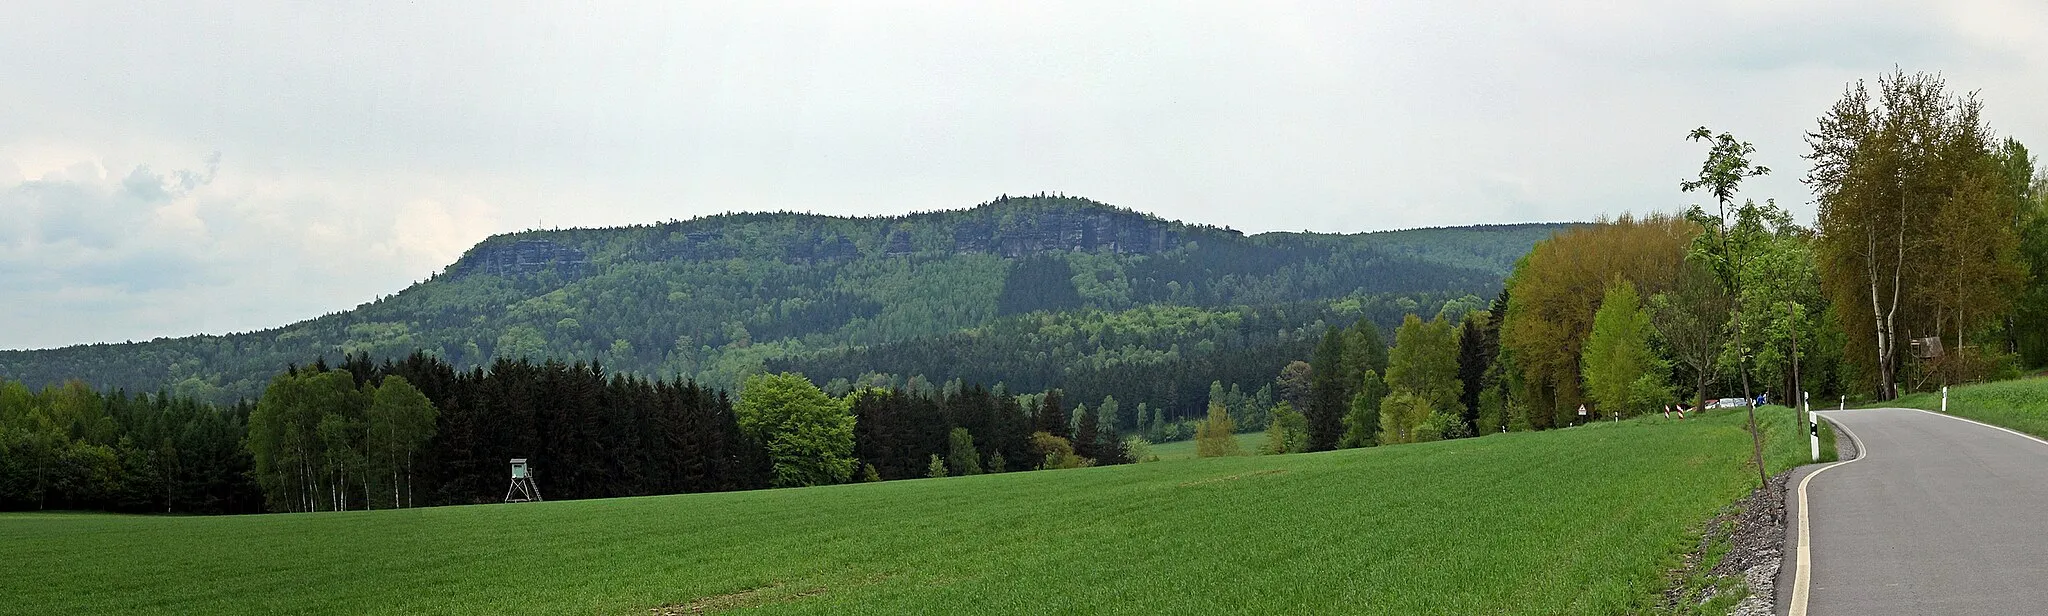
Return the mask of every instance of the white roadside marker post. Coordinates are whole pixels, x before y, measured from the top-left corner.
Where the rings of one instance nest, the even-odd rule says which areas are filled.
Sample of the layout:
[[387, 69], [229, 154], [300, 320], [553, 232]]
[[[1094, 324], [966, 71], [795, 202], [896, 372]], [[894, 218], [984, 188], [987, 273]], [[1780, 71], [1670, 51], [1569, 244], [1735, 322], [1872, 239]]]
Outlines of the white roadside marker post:
[[1944, 385], [1942, 392], [1941, 412], [1945, 414], [1948, 413], [1948, 386]]
[[1817, 418], [1812, 414], [1811, 405], [1811, 392], [1801, 391], [1800, 404], [1804, 416], [1810, 423], [1812, 454], [1812, 461], [1818, 462], [1818, 445]]
[[1837, 410], [1846, 410], [1846, 395], [1842, 395], [1841, 398], [1840, 406]]
[[1810, 422], [1810, 445], [1812, 461], [1817, 462], [1819, 457], [1820, 449], [1820, 440], [1818, 436], [1818, 429], [1817, 418], [1809, 413], [1808, 418]]

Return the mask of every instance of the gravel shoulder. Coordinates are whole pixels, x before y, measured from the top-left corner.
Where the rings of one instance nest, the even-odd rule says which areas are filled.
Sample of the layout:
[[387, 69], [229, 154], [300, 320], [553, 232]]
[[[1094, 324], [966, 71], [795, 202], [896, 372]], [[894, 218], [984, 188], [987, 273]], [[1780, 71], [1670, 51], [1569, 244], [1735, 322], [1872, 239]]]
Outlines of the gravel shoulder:
[[[1664, 596], [1658, 612], [1664, 614], [1697, 614], [1708, 603], [1722, 598], [1723, 593], [1747, 589], [1747, 595], [1733, 606], [1729, 614], [1745, 616], [1763, 616], [1771, 614], [1776, 576], [1782, 560], [1786, 523], [1784, 490], [1791, 473], [1782, 473], [1769, 479], [1766, 485], [1723, 509], [1704, 524], [1699, 542], [1684, 556], [1681, 567], [1671, 572], [1673, 584]], [[1723, 549], [1718, 560], [1709, 565], [1710, 553]], [[1741, 580], [1740, 589], [1731, 583]]]

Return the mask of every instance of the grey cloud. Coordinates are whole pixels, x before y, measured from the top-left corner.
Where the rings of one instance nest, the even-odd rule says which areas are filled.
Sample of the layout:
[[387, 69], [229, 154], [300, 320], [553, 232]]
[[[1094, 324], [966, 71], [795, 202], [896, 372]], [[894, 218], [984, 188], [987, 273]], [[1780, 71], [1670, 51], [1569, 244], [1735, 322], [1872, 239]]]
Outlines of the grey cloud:
[[96, 250], [111, 249], [146, 229], [156, 207], [185, 195], [211, 181], [213, 171], [201, 172], [186, 170], [158, 173], [146, 164], [137, 165], [119, 181], [111, 184], [103, 181], [96, 165], [81, 163], [70, 166], [65, 173], [53, 173], [40, 180], [23, 181], [9, 186], [0, 186], [0, 208], [11, 220], [12, 234], [0, 233], [0, 240], [8, 241], [18, 250], [70, 245]]
[[[310, 246], [450, 244], [477, 234], [536, 225], [626, 224], [754, 208], [866, 214], [965, 206], [998, 194], [1058, 190], [1182, 219], [1256, 230], [1359, 231], [1413, 226], [1570, 219], [1683, 206], [1695, 199], [1675, 189], [1702, 153], [1682, 135], [1702, 124], [1752, 140], [1776, 175], [1751, 182], [1748, 193], [1808, 212], [1800, 136], [1847, 82], [1893, 68], [1944, 71], [1958, 90], [1984, 89], [1992, 125], [2025, 141], [2048, 142], [2048, 120], [2030, 98], [2048, 90], [2048, 9], [2003, 0], [1623, 3], [1589, 1], [1023, 3], [1015, 4], [621, 2], [602, 6], [371, 2], [339, 10], [220, 0], [179, 7], [35, 0], [0, 4], [0, 58], [0, 96], [14, 121], [0, 122], [0, 172], [0, 208], [20, 209], [26, 184], [62, 180], [91, 188], [41, 187], [36, 208], [61, 201], [82, 207], [0, 220], [0, 252], [25, 240], [76, 247], [71, 275], [111, 284], [136, 250], [117, 232], [165, 202], [185, 206], [210, 239], [150, 262], [205, 258], [198, 271], [263, 271], [243, 291], [343, 308], [443, 267], [414, 250], [340, 286], [296, 280], [317, 268]], [[388, 224], [418, 200], [487, 202], [503, 222], [389, 243]], [[127, 164], [66, 170], [58, 151]], [[220, 171], [188, 162], [217, 149], [233, 163]], [[239, 330], [280, 324], [277, 318], [227, 324]], [[202, 275], [191, 288], [218, 288]]]
[[201, 170], [156, 171], [146, 162], [119, 176], [97, 173], [98, 165], [71, 165], [65, 170], [0, 188], [0, 287], [10, 291], [0, 297], [0, 348], [22, 348], [199, 333], [223, 333], [279, 325], [354, 305], [378, 293], [387, 293], [420, 274], [398, 262], [360, 254], [341, 268], [334, 256], [345, 251], [359, 253], [392, 231], [388, 225], [346, 225], [359, 214], [356, 209], [339, 207], [316, 192], [269, 197], [263, 192], [216, 191], [217, 159]]

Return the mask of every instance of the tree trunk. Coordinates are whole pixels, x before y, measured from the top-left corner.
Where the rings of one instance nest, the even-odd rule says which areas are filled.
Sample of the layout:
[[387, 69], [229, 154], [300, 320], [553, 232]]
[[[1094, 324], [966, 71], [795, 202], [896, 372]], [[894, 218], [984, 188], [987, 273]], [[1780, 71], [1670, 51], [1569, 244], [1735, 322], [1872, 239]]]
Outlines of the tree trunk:
[[1738, 312], [1737, 318], [1738, 368], [1742, 383], [1748, 415], [1748, 426], [1752, 435], [1753, 449], [1753, 460], [1759, 473], [1760, 487], [1768, 486], [1768, 477], [1762, 457], [1761, 434], [1755, 413], [1755, 399], [1751, 391], [1749, 377], [1747, 371], [1746, 346], [1741, 345], [1742, 329]]
[[1801, 427], [1805, 426], [1810, 419], [1806, 414], [1804, 402], [1805, 394], [1800, 378], [1799, 363], [1799, 356], [1798, 315], [1793, 303], [1788, 301], [1787, 308], [1790, 321], [1792, 347], [1791, 364], [1792, 386], [1789, 393], [1792, 397], [1791, 402], [1796, 414], [1801, 420]]
[[1889, 384], [1892, 380], [1889, 367], [1889, 355], [1886, 346], [1887, 334], [1884, 314], [1880, 302], [1880, 280], [1875, 259], [1876, 242], [1874, 233], [1869, 238], [1869, 250], [1866, 254], [1867, 274], [1869, 285], [1874, 326], [1875, 346], [1878, 382], [1877, 392], [1879, 400], [1890, 400]]
[[1696, 402], [1693, 410], [1697, 411], [1704, 408], [1705, 398], [1707, 391], [1707, 377], [1704, 369], [1697, 371], [1696, 378]]

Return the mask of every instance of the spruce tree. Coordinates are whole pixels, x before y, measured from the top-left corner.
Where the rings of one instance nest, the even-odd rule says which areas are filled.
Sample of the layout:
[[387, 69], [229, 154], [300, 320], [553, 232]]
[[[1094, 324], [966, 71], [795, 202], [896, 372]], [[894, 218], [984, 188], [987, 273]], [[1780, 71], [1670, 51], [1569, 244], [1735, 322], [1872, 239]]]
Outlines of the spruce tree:
[[1468, 314], [1459, 337], [1458, 375], [1461, 385], [1460, 401], [1464, 406], [1462, 418], [1468, 429], [1476, 430], [1480, 395], [1485, 387], [1484, 378], [1497, 352], [1495, 343], [1491, 342], [1492, 333], [1488, 324], [1493, 320], [1488, 313], [1482, 311]]
[[1097, 465], [1106, 465], [1126, 464], [1133, 462], [1128, 445], [1122, 436], [1113, 429], [1102, 429], [1101, 434], [1101, 440], [1097, 448]]
[[1310, 392], [1309, 407], [1303, 412], [1308, 424], [1310, 451], [1322, 451], [1336, 448], [1343, 434], [1342, 416], [1348, 411], [1348, 386], [1345, 367], [1345, 346], [1343, 333], [1335, 327], [1327, 330], [1311, 361]]
[[1061, 392], [1057, 389], [1046, 392], [1043, 398], [1035, 416], [1037, 431], [1045, 432], [1053, 436], [1067, 439], [1071, 434], [1067, 421], [1068, 417], [1062, 402]]
[[1073, 445], [1077, 456], [1101, 462], [1099, 449], [1101, 432], [1097, 415], [1093, 413], [1083, 413], [1078, 422], [1078, 427], [1073, 439]]

